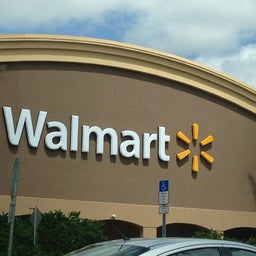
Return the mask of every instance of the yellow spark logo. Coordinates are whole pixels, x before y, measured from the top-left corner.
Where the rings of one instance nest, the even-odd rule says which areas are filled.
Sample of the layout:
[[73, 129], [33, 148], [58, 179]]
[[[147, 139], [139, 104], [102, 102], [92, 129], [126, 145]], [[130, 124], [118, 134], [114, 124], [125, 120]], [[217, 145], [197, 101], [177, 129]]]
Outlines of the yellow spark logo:
[[[193, 141], [197, 141], [198, 140], [199, 130], [199, 125], [195, 123], [196, 124], [192, 124], [192, 137]], [[197, 155], [194, 155], [192, 158], [192, 171], [194, 172], [198, 172], [199, 170], [199, 159]], [[211, 164], [214, 162], [214, 158], [209, 154], [202, 150], [200, 150], [200, 156], [204, 159], [210, 164]], [[191, 141], [183, 132], [179, 131], [177, 134], [177, 138], [182, 141], [186, 144], [189, 145]], [[200, 142], [201, 149], [205, 146], [213, 142], [214, 139], [212, 135], [209, 135]], [[178, 160], [182, 160], [190, 155], [191, 152], [190, 149], [187, 149], [181, 152], [176, 155]]]

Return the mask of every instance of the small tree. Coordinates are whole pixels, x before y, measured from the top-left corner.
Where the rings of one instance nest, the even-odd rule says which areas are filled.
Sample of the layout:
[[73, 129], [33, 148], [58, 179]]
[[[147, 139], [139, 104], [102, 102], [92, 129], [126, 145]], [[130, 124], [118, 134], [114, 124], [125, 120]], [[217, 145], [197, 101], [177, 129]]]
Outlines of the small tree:
[[7, 252], [8, 246], [9, 233], [8, 232], [9, 228], [8, 221], [8, 215], [3, 213], [0, 216], [0, 256], [5, 256]]
[[[79, 218], [80, 212], [71, 212], [67, 217], [60, 211], [51, 212], [42, 214], [42, 220], [38, 228], [38, 242], [36, 246], [33, 243], [33, 228], [30, 221], [30, 215], [20, 216], [15, 216], [15, 227], [14, 232], [12, 256], [18, 256], [22, 255], [31, 256], [58, 256], [90, 244], [106, 240], [103, 234], [103, 222]], [[8, 251], [9, 227], [7, 214], [2, 214], [0, 217], [0, 256], [6, 256]]]
[[0, 72], [4, 71], [6, 67], [6, 65], [0, 64]]
[[245, 242], [252, 245], [256, 245], [256, 237], [251, 237]]
[[201, 238], [216, 239], [223, 239], [223, 233], [217, 231], [212, 229], [208, 230], [196, 231], [193, 237], [197, 238]]
[[62, 255], [66, 253], [90, 244], [105, 240], [103, 233], [103, 226], [102, 222], [79, 218], [80, 212], [71, 212], [67, 217], [60, 211], [51, 212], [53, 211], [43, 214], [42, 222], [39, 226], [38, 231], [39, 235], [39, 239], [38, 243], [44, 253], [49, 256], [53, 256]]
[[[31, 256], [36, 256], [35, 249], [33, 245], [33, 232], [31, 227], [31, 223], [29, 221], [28, 216], [16, 216], [15, 219], [15, 225], [13, 241], [12, 254], [14, 256], [24, 255]], [[10, 227], [8, 221], [8, 215], [3, 213], [1, 217], [0, 215], [0, 256], [6, 256], [7, 254], [9, 241], [9, 237]]]

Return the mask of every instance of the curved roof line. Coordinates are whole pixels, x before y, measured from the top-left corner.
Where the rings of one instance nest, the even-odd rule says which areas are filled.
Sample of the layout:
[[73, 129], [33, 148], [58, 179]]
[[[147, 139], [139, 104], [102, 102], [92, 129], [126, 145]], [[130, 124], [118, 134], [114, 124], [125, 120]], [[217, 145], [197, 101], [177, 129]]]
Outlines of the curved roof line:
[[251, 112], [256, 113], [256, 90], [252, 87], [227, 75], [191, 61], [174, 55], [138, 46], [106, 40], [69, 36], [43, 35], [0, 35], [0, 60], [2, 63], [26, 61], [52, 61], [82, 63], [101, 65], [131, 70], [149, 74], [176, 81], [212, 94], [218, 97], [223, 98]]

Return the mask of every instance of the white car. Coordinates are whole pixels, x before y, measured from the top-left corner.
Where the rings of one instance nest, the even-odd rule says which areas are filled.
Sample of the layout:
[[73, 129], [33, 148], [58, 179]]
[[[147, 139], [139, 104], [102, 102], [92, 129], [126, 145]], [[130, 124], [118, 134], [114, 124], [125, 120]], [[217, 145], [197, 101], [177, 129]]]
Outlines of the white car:
[[256, 247], [241, 243], [222, 240], [199, 239], [195, 238], [156, 238], [148, 239], [140, 238], [142, 239], [119, 240], [111, 241], [90, 245], [65, 255], [68, 256], [256, 256]]

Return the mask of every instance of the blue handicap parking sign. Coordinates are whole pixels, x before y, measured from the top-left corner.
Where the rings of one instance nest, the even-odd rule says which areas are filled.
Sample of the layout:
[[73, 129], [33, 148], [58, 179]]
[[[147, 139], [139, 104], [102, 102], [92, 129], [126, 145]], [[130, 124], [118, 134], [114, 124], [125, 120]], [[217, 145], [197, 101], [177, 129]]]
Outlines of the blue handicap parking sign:
[[169, 189], [169, 180], [160, 180], [159, 185], [159, 192], [167, 192]]

